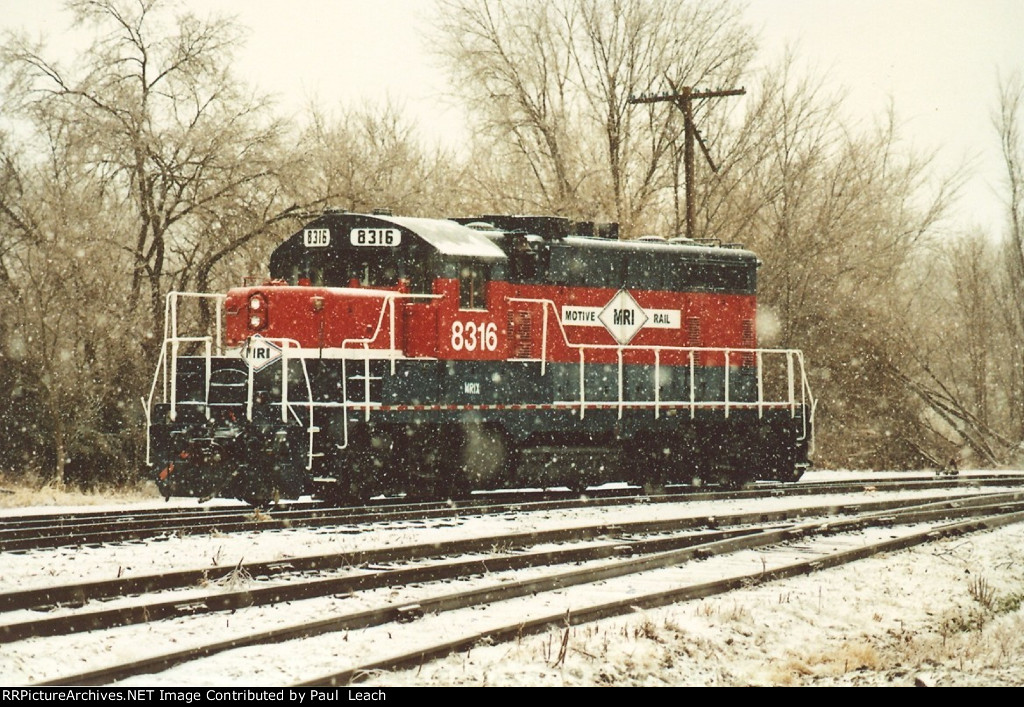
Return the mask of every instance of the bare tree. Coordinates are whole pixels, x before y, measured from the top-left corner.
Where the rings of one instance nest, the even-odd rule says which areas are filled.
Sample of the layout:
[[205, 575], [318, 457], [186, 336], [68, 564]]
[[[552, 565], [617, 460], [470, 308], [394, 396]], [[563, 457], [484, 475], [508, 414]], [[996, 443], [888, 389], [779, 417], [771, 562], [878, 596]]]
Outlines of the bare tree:
[[492, 3], [454, 0], [439, 4], [439, 28], [441, 37], [436, 45], [449, 66], [453, 85], [459, 88], [479, 116], [484, 129], [498, 137], [501, 143], [509, 145], [533, 176], [535, 188], [550, 210], [564, 213], [574, 198], [578, 187], [571, 147], [571, 101], [569, 79], [572, 64], [567, 37], [574, 21], [559, 4]]
[[[126, 263], [120, 252], [112, 248], [104, 236], [111, 222], [105, 217], [103, 185], [89, 178], [83, 162], [84, 146], [53, 122], [47, 159], [29, 160], [9, 141], [0, 145], [4, 168], [0, 180], [0, 306], [4, 314], [0, 328], [0, 368], [4, 369], [4, 386], [11, 395], [0, 398], [4, 445], [9, 453], [3, 462], [18, 472], [35, 469], [60, 486], [70, 463], [79, 479], [107, 475], [107, 470], [131, 468], [122, 423], [130, 416], [123, 407], [137, 370], [137, 350], [131, 338], [124, 338], [125, 290], [116, 286]], [[100, 459], [99, 469], [87, 469]]]
[[[154, 334], [167, 290], [207, 286], [220, 268], [275, 223], [298, 211], [278, 176], [290, 166], [281, 149], [282, 125], [272, 118], [267, 100], [252, 96], [226, 71], [240, 32], [227, 20], [203, 21], [189, 14], [172, 15], [168, 3], [156, 0], [84, 0], [68, 3], [76, 22], [95, 29], [95, 39], [73, 67], [65, 68], [45, 57], [45, 50], [19, 37], [8, 37], [3, 46], [4, 118], [20, 122], [18, 147], [11, 138], [2, 145], [4, 190], [0, 195], [0, 296], [6, 308], [1, 348], [30, 404], [12, 407], [7, 413], [37, 420], [38, 435], [25, 434], [20, 443], [41, 466], [52, 464], [56, 480], [63, 481], [69, 459], [75, 476], [85, 457], [108, 462], [87, 465], [78, 478], [95, 478], [109, 467], [129, 468], [137, 427], [135, 405], [159, 341]], [[117, 457], [103, 457], [103, 449], [118, 447]]]
[[900, 329], [894, 336], [902, 355], [890, 365], [894, 376], [918, 397], [924, 406], [917, 420], [922, 451], [927, 449], [938, 467], [971, 459], [985, 465], [1003, 464], [1014, 445], [1007, 435], [1009, 418], [1005, 395], [1017, 374], [1008, 363], [1012, 346], [998, 303], [1002, 286], [999, 260], [993, 243], [983, 234], [970, 234], [938, 245], [922, 262], [919, 274], [907, 281], [907, 305]]
[[307, 201], [324, 201], [346, 210], [368, 212], [375, 208], [390, 208], [396, 213], [441, 216], [451, 215], [448, 210], [456, 207], [461, 186], [455, 183], [461, 176], [461, 169], [455, 158], [443, 148], [424, 146], [414, 127], [393, 103], [380, 106], [367, 105], [357, 108], [343, 108], [336, 116], [314, 106], [309, 111], [310, 123], [300, 140], [303, 167], [295, 176]]
[[941, 248], [933, 263], [933, 277], [921, 287], [929, 294], [912, 311], [917, 317], [908, 329], [916, 335], [905, 344], [909, 359], [896, 373], [926, 404], [925, 426], [934, 438], [959, 454], [968, 454], [985, 465], [999, 465], [1020, 461], [1024, 439], [1024, 306], [1024, 143], [1020, 131], [1024, 97], [1024, 84], [1018, 74], [999, 84], [998, 103], [993, 122], [1000, 141], [1005, 166], [1006, 223], [1001, 239], [981, 232], [965, 235]]
[[[8, 93], [44, 133], [54, 120], [71, 127], [81, 141], [91, 144], [90, 176], [107, 184], [107, 193], [119, 195], [122, 214], [114, 239], [132, 256], [130, 306], [146, 303], [153, 321], [162, 315], [164, 293], [173, 287], [208, 278], [208, 269], [216, 262], [254, 237], [260, 228], [251, 228], [244, 234], [219, 234], [214, 224], [225, 219], [241, 200], [253, 196], [271, 206], [278, 191], [273, 184], [279, 166], [282, 126], [271, 118], [267, 100], [247, 95], [229, 73], [230, 58], [240, 36], [239, 29], [227, 19], [203, 21], [188, 13], [169, 17], [161, 0], [76, 0], [68, 4], [77, 23], [95, 28], [98, 38], [70, 70], [46, 59], [40, 49], [20, 40], [10, 41], [2, 54], [11, 74]], [[259, 210], [255, 215], [268, 223], [289, 212], [288, 205]], [[210, 235], [224, 235], [212, 243], [207, 239]]]
[[[533, 202], [536, 209], [578, 217], [615, 219], [626, 234], [643, 231], [657, 219], [651, 211], [659, 192], [671, 187], [671, 150], [682, 129], [682, 121], [669, 107], [629, 104], [630, 96], [679, 85], [735, 81], [753, 53], [754, 44], [740, 18], [740, 7], [727, 0], [705, 3], [569, 0], [547, 3], [499, 3], [486, 0], [445, 0], [440, 3], [438, 46], [460, 93], [492, 141], [490, 152], [511, 166], [496, 177], [511, 171], [506, 184], [496, 183], [491, 191], [519, 191], [509, 197]], [[529, 184], [513, 176], [516, 172], [530, 174]]]
[[766, 262], [759, 275], [759, 310], [777, 323], [778, 337], [771, 343], [804, 349], [813, 363], [812, 373], [820, 393], [819, 462], [870, 467], [917, 466], [925, 458], [915, 444], [914, 424], [922, 404], [904, 382], [892, 376], [893, 363], [902, 354], [893, 332], [900, 332], [904, 281], [916, 266], [922, 249], [935, 240], [958, 183], [958, 176], [934, 179], [929, 156], [915, 153], [901, 142], [897, 122], [892, 112], [871, 128], [854, 127], [841, 113], [841, 94], [822, 80], [797, 71], [791, 54], [764, 71], [760, 83], [750, 90], [746, 115], [740, 123], [708, 124], [719, 131], [714, 141], [724, 150], [724, 170], [701, 183], [702, 234], [748, 245]]
[[[1014, 344], [1012, 350], [1012, 359], [1017, 372], [1024, 371], [1024, 136], [1021, 131], [1024, 120], [1024, 79], [1019, 73], [1000, 83], [1000, 99], [996, 124], [1006, 168], [1006, 187], [1007, 229], [1004, 241], [1005, 264], [1004, 306], [1010, 317], [1008, 324], [1012, 327]], [[1024, 376], [1018, 375], [1009, 391], [1011, 397], [1010, 402], [1017, 440], [1024, 440]]]

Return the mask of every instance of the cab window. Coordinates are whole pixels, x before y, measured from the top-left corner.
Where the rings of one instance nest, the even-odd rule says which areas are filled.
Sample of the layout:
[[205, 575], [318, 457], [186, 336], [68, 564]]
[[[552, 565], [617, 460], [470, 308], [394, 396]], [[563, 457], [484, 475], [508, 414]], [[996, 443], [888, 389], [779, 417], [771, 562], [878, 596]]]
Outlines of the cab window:
[[460, 309], [486, 309], [486, 292], [489, 279], [489, 266], [478, 263], [463, 263], [460, 268], [459, 282], [460, 286]]

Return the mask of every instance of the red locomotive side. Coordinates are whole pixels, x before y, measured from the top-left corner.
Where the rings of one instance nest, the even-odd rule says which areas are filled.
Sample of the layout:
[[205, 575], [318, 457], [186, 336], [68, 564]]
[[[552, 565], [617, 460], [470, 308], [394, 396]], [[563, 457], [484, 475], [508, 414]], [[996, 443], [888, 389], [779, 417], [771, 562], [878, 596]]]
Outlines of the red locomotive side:
[[[233, 289], [227, 295], [225, 306], [226, 341], [229, 346], [240, 346], [251, 336], [292, 339], [303, 349], [345, 348], [357, 345], [375, 349], [401, 348], [403, 356], [492, 361], [541, 357], [541, 339], [533, 336], [532, 323], [543, 318], [544, 303], [550, 302], [565, 334], [549, 342], [548, 361], [573, 363], [578, 357], [575, 345], [604, 346], [617, 344], [612, 330], [617, 326], [628, 336], [630, 327], [639, 328], [627, 341], [649, 353], [658, 347], [729, 349], [756, 349], [755, 329], [756, 305], [754, 296], [653, 292], [632, 294], [618, 309], [622, 323], [617, 325], [614, 313], [610, 315], [611, 329], [601, 320], [601, 313], [616, 297], [618, 290], [596, 287], [571, 289], [491, 283], [487, 298], [477, 310], [458, 307], [458, 280], [437, 279], [432, 290], [437, 300], [416, 301], [400, 286], [393, 289], [371, 288], [284, 287], [272, 282], [262, 286]], [[721, 352], [706, 351], [698, 359], [700, 365], [724, 365]], [[611, 363], [616, 353], [609, 349], [595, 352], [595, 359]], [[510, 325], [509, 315], [521, 323], [518, 328]]]

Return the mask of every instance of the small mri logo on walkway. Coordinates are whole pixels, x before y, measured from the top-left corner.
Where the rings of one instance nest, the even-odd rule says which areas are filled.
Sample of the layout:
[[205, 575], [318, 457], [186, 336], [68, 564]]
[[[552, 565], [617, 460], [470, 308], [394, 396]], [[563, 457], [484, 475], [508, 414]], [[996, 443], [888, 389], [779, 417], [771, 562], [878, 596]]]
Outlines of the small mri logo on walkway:
[[282, 355], [282, 351], [280, 347], [272, 342], [258, 335], [254, 335], [248, 339], [240, 355], [252, 369], [257, 372], [280, 359]]

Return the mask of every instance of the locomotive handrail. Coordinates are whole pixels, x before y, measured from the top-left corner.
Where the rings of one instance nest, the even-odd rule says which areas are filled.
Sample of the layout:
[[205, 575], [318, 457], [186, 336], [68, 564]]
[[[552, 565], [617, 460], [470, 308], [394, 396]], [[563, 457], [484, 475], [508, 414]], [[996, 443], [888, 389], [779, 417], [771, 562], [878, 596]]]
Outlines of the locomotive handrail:
[[[169, 417], [172, 421], [176, 419], [179, 402], [177, 392], [177, 365], [179, 345], [186, 343], [204, 343], [204, 401], [184, 404], [203, 405], [206, 417], [210, 418], [210, 385], [212, 370], [212, 355], [223, 356], [222, 325], [222, 302], [226, 300], [226, 295], [218, 294], [172, 291], [165, 296], [164, 336], [148, 399], [143, 402], [147, 423], [146, 462], [151, 463], [151, 436], [148, 431], [152, 424], [152, 411], [158, 383], [162, 381], [163, 394], [162, 401], [170, 404]], [[178, 303], [183, 298], [214, 300], [215, 304], [214, 334], [203, 336], [179, 336]], [[282, 351], [282, 391], [281, 406], [282, 422], [287, 422], [289, 410], [295, 417], [297, 422], [301, 422], [288, 397], [288, 381], [287, 362], [292, 359], [287, 353], [294, 348], [299, 348], [298, 342], [292, 339], [268, 339], [268, 342], [279, 344]], [[313, 423], [312, 387], [305, 361], [300, 358], [307, 394], [309, 449], [307, 455], [307, 470], [312, 469], [314, 450], [313, 439], [316, 429]], [[246, 419], [251, 421], [253, 408], [253, 369], [250, 365], [248, 373]]]
[[[573, 348], [579, 348], [613, 350], [647, 350], [652, 351], [657, 349], [684, 352], [707, 353], [721, 353], [728, 352], [756, 354], [757, 352], [776, 353], [791, 353], [799, 355], [802, 364], [802, 352], [798, 349], [781, 349], [734, 347], [685, 347], [655, 344], [593, 344], [572, 342], [566, 334], [564, 325], [558, 320], [559, 327], [566, 345]], [[509, 297], [508, 301], [512, 301], [550, 305], [553, 309], [556, 305], [552, 300], [546, 299], [516, 298]], [[542, 356], [546, 355], [546, 351], [542, 351]]]
[[[587, 405], [585, 393], [585, 350], [613, 350], [617, 352], [618, 366], [618, 407], [620, 419], [625, 402], [623, 392], [623, 351], [652, 351], [655, 356], [655, 385], [653, 407], [657, 418], [660, 414], [660, 408], [671, 403], [660, 399], [661, 351], [673, 351], [687, 354], [689, 361], [689, 405], [692, 419], [697, 407], [695, 380], [695, 354], [706, 353], [721, 353], [725, 355], [723, 401], [701, 401], [701, 407], [722, 407], [724, 416], [728, 417], [730, 409], [746, 405], [746, 401], [731, 401], [730, 396], [730, 358], [732, 354], [752, 354], [756, 361], [757, 407], [759, 417], [763, 417], [764, 407], [772, 404], [764, 400], [763, 361], [765, 355], [785, 356], [786, 362], [787, 398], [783, 403], [789, 406], [791, 416], [796, 417], [798, 406], [809, 411], [802, 419], [805, 438], [808, 426], [812, 421], [815, 405], [806, 373], [802, 351], [794, 349], [741, 348], [725, 347], [684, 347], [659, 345], [601, 344], [579, 343], [571, 341], [563, 323], [557, 316], [557, 305], [551, 299], [510, 297], [506, 301], [542, 305], [541, 375], [545, 375], [547, 355], [549, 308], [553, 311], [564, 344], [569, 348], [578, 350], [580, 363], [578, 408], [582, 419]], [[798, 404], [796, 391], [797, 375], [795, 363], [799, 363], [800, 400]]]
[[201, 340], [195, 337], [178, 337], [178, 300], [182, 298], [207, 299], [216, 301], [215, 314], [214, 333], [212, 337], [208, 336], [202, 338], [211, 340], [215, 351], [218, 356], [223, 354], [223, 345], [221, 337], [222, 324], [221, 301], [226, 300], [226, 295], [219, 294], [172, 291], [165, 296], [164, 339], [148, 403], [151, 407], [157, 380], [163, 380], [163, 400], [167, 400], [169, 393], [168, 389], [169, 383], [168, 366], [173, 366], [176, 355], [170, 361], [165, 355], [164, 348], [168, 342], [176, 340], [181, 342]]
[[725, 404], [724, 409], [724, 415], [727, 419], [729, 415], [729, 395], [730, 391], [729, 387], [730, 379], [730, 350], [726, 348], [724, 363], [724, 400]]
[[[396, 364], [395, 317], [395, 307], [394, 303], [396, 299], [441, 299], [443, 295], [429, 294], [403, 293], [394, 291], [380, 290], [373, 294], [382, 298], [381, 308], [376, 326], [372, 335], [367, 337], [342, 340], [340, 348], [345, 349], [351, 344], [360, 344], [366, 350], [380, 335], [384, 317], [385, 311], [389, 311], [389, 327], [390, 331], [389, 352], [389, 358], [391, 362], [391, 374], [395, 373]], [[369, 414], [369, 408], [367, 408], [367, 417]], [[368, 365], [368, 356], [366, 360]]]
[[383, 324], [385, 312], [389, 312], [389, 345], [388, 354], [392, 376], [396, 370], [395, 299], [421, 299], [430, 300], [443, 299], [441, 294], [408, 293], [386, 290], [378, 290], [366, 296], [377, 296], [382, 298], [380, 311], [374, 331], [367, 337], [342, 340], [340, 348], [345, 349], [359, 344], [368, 354], [364, 357], [364, 400], [362, 404], [353, 404], [348, 399], [348, 386], [347, 359], [342, 359], [342, 402], [343, 413], [342, 425], [343, 443], [337, 447], [345, 450], [348, 446], [348, 428], [349, 424], [348, 413], [350, 407], [364, 407], [364, 419], [368, 421], [373, 404], [370, 399], [370, 387], [371, 379], [369, 346], [379, 338]]
[[[170, 404], [169, 416], [172, 421], [177, 417], [178, 400], [176, 371], [179, 345], [185, 343], [203, 343], [205, 364], [204, 401], [189, 404], [202, 405], [208, 418], [212, 355], [222, 356], [224, 352], [222, 336], [222, 303], [227, 299], [225, 294], [172, 291], [165, 296], [164, 336], [148, 399], [143, 401], [147, 427], [146, 462], [151, 463], [151, 436], [148, 431], [152, 425], [152, 411], [158, 385], [162, 384], [162, 401]], [[360, 344], [366, 349], [381, 336], [385, 313], [389, 313], [391, 370], [395, 371], [395, 299], [417, 299], [430, 300], [441, 299], [443, 295], [378, 290], [370, 291], [358, 290], [359, 295], [382, 298], [381, 308], [374, 332], [368, 338], [344, 340], [341, 349]], [[212, 336], [179, 336], [179, 302], [185, 298], [213, 301], [215, 314]], [[288, 396], [287, 361], [292, 360], [291, 352], [301, 348], [297, 340], [264, 338], [268, 342], [279, 344], [282, 350], [282, 396], [280, 400], [282, 421], [287, 422], [289, 412], [301, 423]], [[301, 356], [295, 356], [301, 363], [307, 394], [309, 444], [306, 469], [312, 469], [314, 453], [313, 436], [316, 432], [313, 415], [312, 387], [307, 366]], [[253, 369], [250, 365], [247, 386], [246, 419], [251, 421], [253, 410]], [[369, 357], [366, 357], [366, 399], [363, 404], [368, 418], [372, 405], [369, 400]]]
[[166, 346], [163, 343], [160, 348], [160, 352], [155, 373], [148, 398], [142, 400], [144, 410], [146, 418], [146, 462], [147, 466], [151, 465], [151, 416], [154, 396], [156, 391], [157, 383], [163, 370]]
[[[288, 363], [292, 358], [289, 353], [293, 347], [297, 350], [301, 349], [299, 342], [289, 338], [264, 338], [268, 342], [280, 345], [281, 349], [281, 422], [287, 422], [289, 411], [295, 417], [296, 421], [301, 424], [298, 414], [292, 409], [293, 405], [288, 397], [289, 383]], [[305, 405], [307, 407], [309, 419], [306, 431], [309, 437], [306, 470], [313, 470], [314, 444], [313, 438], [318, 430], [314, 424], [314, 410], [312, 388], [305, 359], [301, 357], [294, 357], [300, 363], [307, 394]], [[253, 390], [255, 370], [249, 365], [247, 387], [247, 420], [252, 420], [253, 400]]]
[[168, 340], [165, 344], [170, 344], [172, 368], [170, 379], [170, 417], [172, 421], [176, 419], [177, 391], [177, 376], [175, 372], [176, 362], [179, 357], [178, 348], [181, 343], [198, 342], [204, 343], [204, 357], [205, 366], [204, 389], [204, 400], [205, 414], [209, 419], [209, 386], [211, 370], [211, 337], [175, 337]]
[[[189, 343], [198, 342], [205, 343], [206, 376], [205, 385], [205, 399], [202, 404], [206, 409], [206, 415], [209, 416], [209, 392], [211, 336], [203, 337], [180, 337], [166, 338], [161, 345], [156, 369], [148, 398], [142, 400], [147, 425], [146, 446], [146, 463], [151, 464], [151, 451], [150, 434], [152, 409], [158, 381], [163, 379], [163, 402], [167, 402], [169, 397], [171, 406], [169, 414], [171, 420], [176, 419], [177, 413], [176, 386], [176, 375], [168, 376], [165, 367], [167, 360], [166, 352], [169, 346], [173, 352], [170, 365], [174, 367], [177, 356], [177, 348], [180, 343]], [[168, 393], [168, 378], [170, 378], [170, 390]]]
[[[226, 295], [217, 293], [206, 293], [171, 291], [166, 295], [165, 306], [164, 339], [177, 337], [177, 304], [179, 298], [209, 299], [219, 303], [226, 300]], [[216, 356], [222, 355], [223, 349], [221, 336], [222, 326], [222, 316], [221, 307], [217, 306], [215, 310], [214, 335]]]

